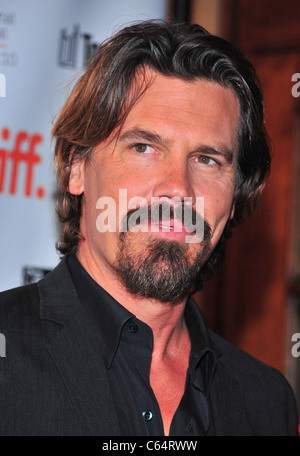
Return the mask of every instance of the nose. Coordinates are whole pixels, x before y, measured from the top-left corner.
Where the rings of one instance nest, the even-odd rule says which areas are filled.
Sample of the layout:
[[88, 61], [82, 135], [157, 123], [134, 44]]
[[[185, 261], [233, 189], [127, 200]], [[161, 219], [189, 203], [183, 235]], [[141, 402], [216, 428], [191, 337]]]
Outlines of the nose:
[[185, 160], [179, 160], [175, 162], [170, 160], [171, 161], [167, 161], [161, 169], [157, 177], [156, 184], [153, 190], [153, 197], [166, 198], [180, 198], [183, 202], [185, 197], [189, 199], [193, 206], [196, 200], [196, 196], [194, 192], [193, 185], [191, 179], [189, 175], [188, 166]]

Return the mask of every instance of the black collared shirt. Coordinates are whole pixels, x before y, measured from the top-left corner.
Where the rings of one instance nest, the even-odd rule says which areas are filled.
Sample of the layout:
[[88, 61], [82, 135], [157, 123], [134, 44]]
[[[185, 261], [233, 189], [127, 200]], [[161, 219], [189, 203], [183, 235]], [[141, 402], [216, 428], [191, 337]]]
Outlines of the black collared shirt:
[[[151, 328], [128, 311], [90, 277], [74, 254], [66, 259], [80, 300], [97, 323], [102, 344], [102, 355], [107, 371], [109, 384], [115, 404], [122, 436], [163, 436], [164, 432], [162, 419], [158, 403], [151, 387], [149, 377], [153, 343], [153, 336]], [[191, 342], [191, 349], [184, 394], [178, 407], [173, 417], [170, 429], [169, 436], [191, 436], [214, 435], [209, 397], [210, 387], [216, 364], [216, 356], [211, 348], [208, 333], [201, 314], [197, 306], [193, 300], [189, 298], [184, 315]]]

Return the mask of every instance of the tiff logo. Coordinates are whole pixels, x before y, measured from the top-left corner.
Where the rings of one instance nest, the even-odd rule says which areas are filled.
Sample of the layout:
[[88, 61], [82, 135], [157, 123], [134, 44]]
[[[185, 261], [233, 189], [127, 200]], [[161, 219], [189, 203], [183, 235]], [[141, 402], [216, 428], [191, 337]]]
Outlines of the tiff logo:
[[[6, 180], [9, 179], [8, 184], [8, 193], [14, 196], [17, 192], [18, 182], [20, 181], [19, 168], [21, 163], [25, 164], [26, 168], [25, 175], [24, 196], [29, 197], [33, 196], [33, 187], [34, 167], [41, 162], [41, 156], [36, 153], [36, 146], [41, 143], [43, 139], [42, 135], [38, 134], [31, 135], [24, 131], [20, 131], [16, 133], [12, 150], [0, 147], [0, 194], [5, 191]], [[0, 137], [4, 141], [8, 141], [11, 136], [11, 132], [9, 128], [3, 128]], [[38, 187], [36, 190], [36, 195], [39, 199], [44, 197], [44, 188]], [[12, 166], [8, 166], [9, 163]]]
[[60, 32], [59, 44], [58, 63], [63, 66], [76, 67], [77, 49], [79, 37], [79, 25], [73, 25], [73, 32], [70, 34], [68, 34], [67, 29], [62, 29]]
[[4, 335], [5, 334], [0, 333], [0, 357], [6, 357], [6, 339]]
[[2, 73], [0, 73], [0, 97], [6, 97], [6, 79], [4, 74]]
[[58, 65], [71, 68], [75, 68], [77, 64], [78, 53], [79, 43], [80, 38], [84, 39], [83, 40], [83, 53], [82, 57], [83, 61], [83, 66], [85, 66], [87, 62], [96, 50], [98, 46], [98, 43], [92, 42], [92, 35], [87, 33], [80, 34], [80, 25], [74, 25], [72, 33], [68, 33], [67, 29], [63, 29], [60, 31], [58, 51]]

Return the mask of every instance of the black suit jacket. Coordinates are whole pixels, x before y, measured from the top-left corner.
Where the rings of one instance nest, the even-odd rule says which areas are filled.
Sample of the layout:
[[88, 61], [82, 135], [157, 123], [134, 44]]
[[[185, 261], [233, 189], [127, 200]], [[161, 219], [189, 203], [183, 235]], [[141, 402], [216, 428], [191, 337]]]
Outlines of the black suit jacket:
[[[0, 293], [0, 332], [6, 337], [6, 357], [0, 358], [0, 435], [95, 435], [112, 436], [120, 434], [119, 425], [102, 358], [96, 327], [81, 305], [64, 259], [54, 270], [38, 283]], [[289, 385], [281, 374], [241, 351], [214, 334], [210, 333], [213, 348], [219, 358], [211, 386], [211, 401], [216, 435], [297, 435], [297, 416], [294, 399]]]

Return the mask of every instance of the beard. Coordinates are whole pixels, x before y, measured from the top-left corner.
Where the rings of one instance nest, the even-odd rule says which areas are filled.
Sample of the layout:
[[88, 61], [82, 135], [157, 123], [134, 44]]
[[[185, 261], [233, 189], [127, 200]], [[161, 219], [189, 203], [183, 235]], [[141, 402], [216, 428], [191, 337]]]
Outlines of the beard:
[[118, 276], [127, 290], [132, 294], [141, 297], [157, 300], [161, 302], [175, 304], [179, 303], [191, 292], [202, 287], [201, 271], [211, 253], [211, 230], [207, 222], [204, 220], [204, 233], [202, 242], [198, 244], [191, 244], [155, 238], [147, 235], [130, 232], [124, 232], [120, 234], [118, 255], [116, 259], [115, 270]]

